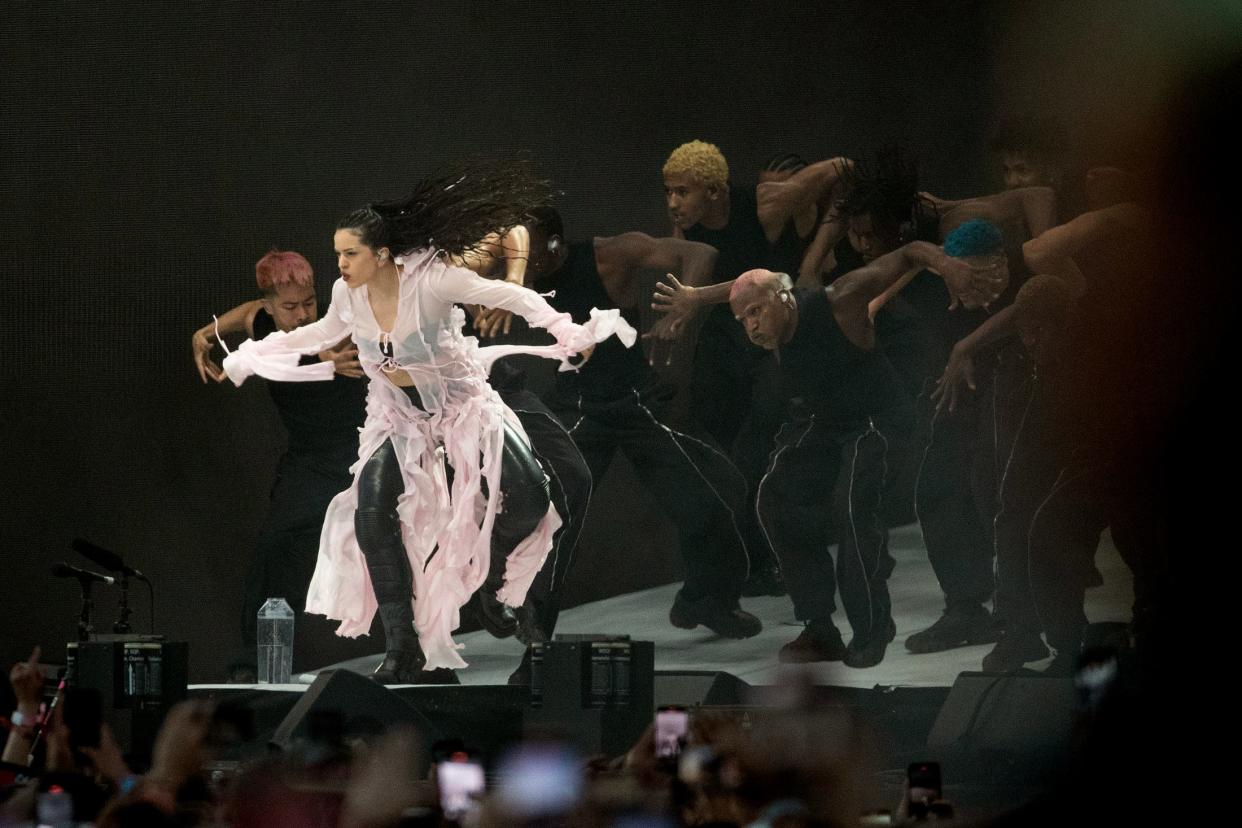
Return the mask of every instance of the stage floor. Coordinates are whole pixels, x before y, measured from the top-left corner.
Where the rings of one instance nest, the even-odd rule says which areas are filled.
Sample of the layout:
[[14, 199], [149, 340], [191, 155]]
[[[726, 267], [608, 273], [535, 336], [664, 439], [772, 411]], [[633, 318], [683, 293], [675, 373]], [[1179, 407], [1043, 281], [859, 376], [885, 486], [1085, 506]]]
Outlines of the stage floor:
[[[743, 606], [764, 621], [764, 631], [754, 638], [738, 641], [719, 638], [701, 628], [689, 631], [673, 628], [666, 617], [678, 587], [676, 583], [583, 605], [561, 613], [557, 633], [629, 634], [634, 639], [655, 642], [656, 670], [716, 670], [728, 672], [753, 685], [774, 684], [778, 671], [777, 650], [800, 632], [787, 597], [743, 598]], [[942, 608], [942, 597], [929, 564], [918, 527], [914, 525], [892, 530], [891, 547], [898, 564], [889, 583], [898, 635], [881, 664], [861, 671], [838, 664], [810, 665], [818, 684], [869, 689], [877, 685], [923, 687], [950, 686], [961, 671], [978, 671], [989, 646], [968, 647], [942, 653], [916, 656], [905, 651], [904, 638], [934, 623]], [[1087, 593], [1087, 615], [1091, 622], [1129, 621], [1133, 579], [1106, 534], [1095, 559], [1105, 583]], [[521, 659], [522, 647], [515, 639], [498, 640], [481, 631], [458, 636], [468, 668], [458, 673], [464, 684], [502, 684]], [[370, 672], [382, 656], [348, 662], [349, 668]], [[850, 633], [842, 611], [838, 608], [837, 621], [848, 641]], [[313, 682], [314, 674], [303, 674], [302, 682]], [[1046, 661], [1028, 665], [1041, 670]]]

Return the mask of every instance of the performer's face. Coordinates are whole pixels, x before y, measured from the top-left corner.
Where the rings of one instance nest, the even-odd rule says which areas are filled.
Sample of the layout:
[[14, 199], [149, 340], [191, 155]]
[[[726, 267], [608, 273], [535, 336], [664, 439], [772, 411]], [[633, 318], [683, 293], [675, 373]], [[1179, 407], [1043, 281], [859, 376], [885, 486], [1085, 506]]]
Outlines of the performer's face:
[[751, 342], [767, 350], [776, 350], [784, 340], [789, 320], [788, 305], [784, 297], [789, 295], [785, 291], [777, 292], [766, 286], [756, 286], [740, 294], [731, 301], [731, 308], [736, 318], [743, 326]]
[[1058, 177], [1051, 164], [1039, 160], [1027, 152], [1017, 151], [1008, 151], [1000, 153], [1006, 190], [1035, 186], [1056, 186]]
[[358, 234], [352, 230], [342, 229], [335, 232], [334, 247], [337, 257], [339, 271], [341, 276], [352, 289], [370, 282], [379, 271], [383, 263], [378, 252], [363, 244]]
[[713, 202], [721, 197], [721, 193], [716, 187], [708, 187], [687, 173], [669, 173], [664, 176], [664, 185], [667, 209], [670, 219], [675, 226], [683, 230], [693, 227], [701, 221], [707, 213]]
[[849, 217], [847, 221], [847, 229], [849, 241], [854, 250], [858, 252], [866, 263], [895, 249], [897, 240], [881, 232], [881, 228], [877, 227], [870, 214], [862, 214]]
[[266, 295], [263, 300], [265, 308], [273, 318], [279, 330], [287, 332], [317, 320], [317, 303], [314, 285], [304, 287], [290, 284], [277, 288], [274, 294]]

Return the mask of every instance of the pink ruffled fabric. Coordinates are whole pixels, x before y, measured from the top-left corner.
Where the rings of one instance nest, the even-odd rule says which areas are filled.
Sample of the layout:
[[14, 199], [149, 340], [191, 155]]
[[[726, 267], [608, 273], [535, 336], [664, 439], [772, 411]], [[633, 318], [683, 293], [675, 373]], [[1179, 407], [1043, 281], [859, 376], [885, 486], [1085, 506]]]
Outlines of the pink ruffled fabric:
[[[351, 469], [355, 483], [331, 502], [324, 519], [318, 563], [307, 595], [306, 610], [340, 621], [337, 634], [351, 637], [368, 633], [378, 608], [364, 559], [353, 532], [359, 470], [385, 440], [392, 440], [406, 488], [397, 505], [414, 583], [412, 599], [416, 625], [429, 669], [466, 667], [451, 634], [460, 624], [460, 610], [489, 575], [491, 526], [501, 508], [500, 465], [506, 418], [525, 436], [513, 414], [486, 383], [486, 366], [503, 355], [529, 353], [560, 359], [566, 371], [569, 357], [615, 334], [630, 347], [637, 334], [616, 311], [594, 312], [586, 325], [576, 325], [531, 291], [507, 283], [484, 280], [421, 250], [402, 261], [398, 321], [389, 338], [396, 344], [396, 366], [413, 376], [427, 411], [417, 408], [387, 377], [378, 346], [379, 333], [364, 288], [350, 289], [340, 280], [334, 285], [332, 306], [320, 322], [243, 345], [226, 358], [223, 368], [236, 385], [253, 373], [281, 381], [329, 379], [331, 364], [297, 366], [298, 355], [321, 351], [351, 333], [370, 381], [366, 420], [360, 433], [359, 460]], [[550, 332], [558, 341], [552, 346], [478, 348], [475, 338], [461, 336], [462, 313], [452, 302], [474, 303], [510, 309]], [[507, 558], [504, 582], [496, 597], [509, 606], [519, 607], [549, 553], [560, 519], [551, 506], [536, 528]], [[445, 464], [455, 469], [450, 488]]]

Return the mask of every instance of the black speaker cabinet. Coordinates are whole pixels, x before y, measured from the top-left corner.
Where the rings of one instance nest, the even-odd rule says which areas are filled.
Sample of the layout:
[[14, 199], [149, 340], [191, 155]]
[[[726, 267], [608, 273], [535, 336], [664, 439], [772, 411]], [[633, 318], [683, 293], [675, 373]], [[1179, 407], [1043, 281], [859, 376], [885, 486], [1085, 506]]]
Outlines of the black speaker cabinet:
[[654, 646], [652, 642], [631, 641], [625, 636], [592, 636], [559, 636], [551, 642], [535, 648], [532, 653], [531, 709], [527, 717], [528, 728], [554, 734], [571, 741], [586, 754], [620, 755], [632, 747], [652, 719], [654, 708]]
[[151, 636], [108, 636], [112, 639], [67, 644], [67, 663], [73, 686], [95, 690], [101, 697], [104, 720], [111, 728], [118, 743], [137, 765], [145, 766], [149, 761], [155, 736], [169, 708], [187, 697], [188, 661], [188, 645], [184, 642], [167, 642]]
[[928, 736], [928, 756], [965, 766], [999, 771], [1006, 767], [1054, 765], [1064, 757], [1069, 747], [1077, 706], [1076, 692], [1071, 678], [965, 672], [959, 675]]

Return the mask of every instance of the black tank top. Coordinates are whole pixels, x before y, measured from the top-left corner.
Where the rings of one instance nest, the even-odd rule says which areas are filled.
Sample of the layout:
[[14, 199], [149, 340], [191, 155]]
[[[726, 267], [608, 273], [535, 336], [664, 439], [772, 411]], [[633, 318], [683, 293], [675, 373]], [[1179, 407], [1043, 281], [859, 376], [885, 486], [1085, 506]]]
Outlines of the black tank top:
[[849, 425], [864, 424], [873, 417], [878, 423], [905, 413], [906, 404], [893, 369], [880, 348], [868, 351], [859, 348], [848, 339], [837, 323], [824, 290], [818, 289], [795, 289], [793, 293], [798, 309], [797, 327], [790, 341], [780, 346], [778, 353], [782, 392], [793, 410], [813, 414], [832, 424]]
[[[597, 345], [586, 365], [576, 372], [557, 372], [557, 390], [592, 397], [610, 397], [646, 386], [650, 380], [647, 364], [640, 343], [628, 349], [614, 336]], [[576, 323], [587, 322], [591, 308], [603, 310], [618, 307], [608, 294], [598, 272], [594, 241], [570, 243], [565, 264], [545, 283], [555, 293], [547, 299], [557, 311], [568, 312]], [[621, 315], [637, 329], [640, 321], [637, 308], [624, 308]]]
[[[330, 460], [341, 459], [347, 468], [356, 458], [358, 442], [358, 430], [364, 422], [367, 379], [335, 375], [331, 381], [290, 382], [267, 381], [266, 385], [288, 435], [288, 453], [304, 456], [321, 456]], [[261, 308], [253, 320], [253, 332], [256, 339], [264, 337], [277, 330], [273, 317]], [[300, 364], [314, 364], [320, 360], [314, 354], [301, 357]]]

